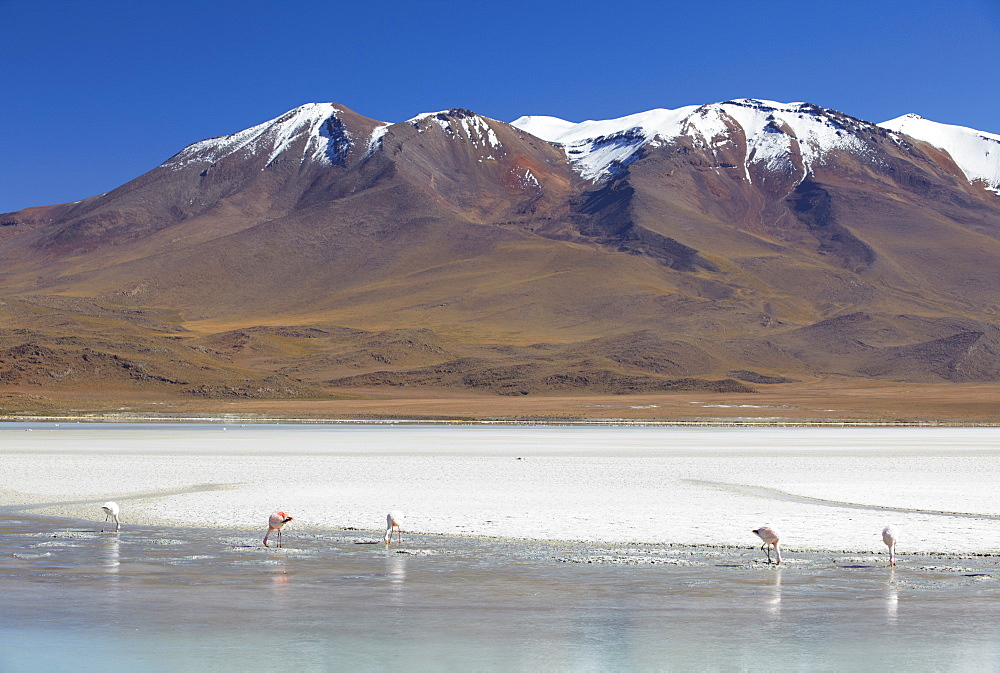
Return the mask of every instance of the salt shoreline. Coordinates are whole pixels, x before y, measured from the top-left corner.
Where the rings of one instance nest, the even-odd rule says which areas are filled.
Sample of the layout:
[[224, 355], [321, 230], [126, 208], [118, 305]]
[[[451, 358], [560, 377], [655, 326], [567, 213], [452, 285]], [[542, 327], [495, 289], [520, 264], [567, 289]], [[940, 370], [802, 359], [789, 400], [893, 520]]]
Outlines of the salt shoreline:
[[261, 531], [268, 512], [281, 508], [296, 518], [288, 531], [377, 530], [389, 508], [405, 510], [410, 532], [466, 538], [632, 544], [650, 543], [745, 548], [756, 543], [750, 529], [769, 522], [783, 529], [783, 548], [819, 551], [885, 552], [878, 533], [889, 519], [904, 531], [900, 552], [986, 554], [1000, 552], [994, 484], [1000, 479], [996, 431], [986, 428], [692, 428], [356, 424], [332, 425], [80, 424], [63, 425], [0, 424], [0, 502], [23, 511], [82, 520], [101, 520], [100, 502], [116, 499], [122, 506], [123, 525], [165, 525]]
[[936, 427], [954, 428], [973, 427], [1000, 428], [1000, 421], [942, 420], [909, 421], [884, 419], [878, 420], [852, 418], [834, 419], [825, 418], [803, 419], [780, 417], [724, 417], [702, 416], [692, 419], [644, 419], [628, 417], [606, 418], [514, 417], [484, 418], [450, 418], [444, 417], [422, 418], [401, 417], [397, 418], [301, 417], [242, 415], [197, 415], [191, 416], [165, 415], [98, 414], [94, 415], [0, 415], [0, 423], [157, 424], [254, 425], [331, 425], [363, 426], [367, 425], [472, 426], [639, 427], [758, 427], [767, 428], [796, 427], [817, 428], [830, 427], [913, 428]]
[[[337, 544], [369, 545], [393, 555], [423, 556], [485, 548], [501, 550], [503, 555], [555, 562], [606, 565], [711, 565], [735, 569], [814, 570], [824, 567], [834, 568], [848, 562], [860, 562], [872, 567], [888, 567], [886, 548], [871, 550], [782, 547], [783, 564], [770, 563], [758, 544], [690, 544], [666, 542], [626, 542], [603, 540], [543, 539], [437, 533], [404, 533], [402, 544], [383, 545], [383, 530], [350, 528], [328, 529], [314, 527], [299, 529], [286, 528], [282, 546], [264, 547], [261, 541], [264, 529], [252, 528], [136, 524], [117, 533], [101, 519], [79, 519], [39, 513], [9, 505], [0, 507], [0, 523], [21, 529], [34, 522], [42, 535], [60, 539], [99, 540], [110, 543], [128, 542], [137, 544], [151, 540], [168, 540], [171, 547], [187, 540], [201, 542], [214, 539], [235, 549], [258, 549], [261, 553], [293, 557]], [[899, 567], [913, 570], [986, 571], [1000, 578], [1000, 551], [974, 552], [908, 551], [897, 553]], [[940, 561], [970, 561], [975, 567], [927, 565]]]
[[[873, 567], [886, 566], [888, 556], [885, 550], [834, 549], [782, 546], [783, 561], [780, 565], [768, 560], [758, 544], [692, 544], [665, 542], [623, 542], [607, 540], [545, 539], [420, 532], [403, 534], [403, 543], [384, 547], [387, 553], [420, 556], [439, 553], [433, 550], [439, 545], [454, 548], [473, 545], [494, 545], [508, 549], [518, 549], [520, 554], [533, 557], [546, 556], [554, 562], [608, 565], [682, 565], [663, 560], [687, 556], [696, 565], [731, 561], [731, 568], [813, 569], [826, 565], [833, 567], [848, 562], [863, 562]], [[0, 507], [0, 524], [23, 524], [27, 521], [39, 521], [44, 529], [57, 531], [52, 537], [102, 538], [108, 540], [149, 539], [151, 532], [172, 540], [218, 538], [228, 545], [240, 540], [247, 548], [256, 547], [278, 555], [296, 554], [327, 541], [342, 541], [353, 535], [353, 544], [382, 546], [383, 530], [354, 528], [328, 529], [312, 527], [305, 529], [286, 528], [282, 547], [262, 545], [261, 540], [266, 527], [249, 528], [142, 524], [117, 533], [102, 520], [82, 519], [43, 514], [13, 506]], [[987, 571], [1000, 578], [1000, 550], [994, 551], [920, 551], [896, 552], [900, 567], [922, 570]], [[974, 561], [976, 568], [926, 566], [936, 561], [963, 561]]]

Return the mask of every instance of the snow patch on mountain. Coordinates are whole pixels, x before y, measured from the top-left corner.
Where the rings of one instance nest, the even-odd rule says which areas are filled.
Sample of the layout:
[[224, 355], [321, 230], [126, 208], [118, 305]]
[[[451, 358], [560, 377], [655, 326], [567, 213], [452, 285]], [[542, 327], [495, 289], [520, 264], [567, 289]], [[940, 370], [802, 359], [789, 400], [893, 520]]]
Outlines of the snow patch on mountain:
[[549, 116], [525, 116], [513, 121], [511, 125], [544, 140], [561, 145], [574, 168], [585, 179], [598, 180], [615, 174], [637, 158], [640, 151], [645, 145], [657, 138], [668, 140], [679, 135], [678, 128], [685, 117], [698, 107], [690, 106], [676, 110], [658, 109], [609, 120], [592, 120], [576, 123]]
[[786, 104], [752, 99], [742, 99], [701, 107], [686, 119], [680, 134], [693, 137], [697, 144], [716, 153], [721, 146], [732, 141], [733, 131], [738, 128], [746, 138], [746, 151], [744, 164], [745, 176], [751, 182], [749, 167], [757, 164], [770, 171], [796, 171], [793, 156], [801, 157], [802, 180], [809, 176], [814, 166], [823, 164], [827, 155], [836, 149], [862, 154], [868, 151], [867, 144], [856, 135], [866, 123], [805, 103]]
[[365, 155], [366, 159], [380, 150], [382, 146], [382, 139], [392, 124], [384, 123], [374, 128], [369, 138]]
[[214, 163], [235, 153], [244, 151], [250, 154], [268, 154], [265, 166], [269, 166], [289, 150], [297, 141], [305, 140], [299, 162], [314, 161], [326, 164], [342, 163], [351, 145], [351, 136], [339, 117], [339, 110], [331, 103], [310, 103], [294, 109], [276, 118], [231, 135], [208, 139], [189, 146], [162, 165], [177, 170], [193, 163]]
[[527, 189], [531, 188], [536, 189], [541, 189], [541, 185], [537, 178], [530, 169], [524, 169], [523, 173], [515, 172], [518, 183], [523, 189]]
[[804, 178], [829, 152], [838, 149], [864, 153], [866, 146], [853, 132], [851, 125], [864, 123], [814, 105], [799, 103], [786, 104], [752, 99], [741, 99], [708, 105], [653, 110], [616, 119], [575, 123], [552, 117], [532, 116], [518, 118], [512, 125], [545, 140], [562, 145], [570, 161], [583, 178], [600, 181], [612, 176], [640, 156], [644, 148], [664, 145], [684, 136], [690, 137], [696, 146], [718, 154], [739, 135], [745, 137], [744, 176], [751, 180], [750, 166], [760, 165], [769, 170], [797, 170], [791, 158], [800, 155]]
[[462, 109], [451, 109], [446, 111], [423, 113], [406, 121], [422, 133], [429, 123], [435, 124], [450, 138], [467, 142], [487, 153], [482, 158], [495, 159], [491, 150], [502, 150], [503, 146], [487, 119], [468, 110]]
[[878, 124], [882, 128], [923, 141], [947, 152], [963, 172], [970, 182], [982, 181], [987, 189], [1000, 195], [1000, 136], [966, 127], [935, 122], [912, 113]]
[[[420, 113], [403, 122], [412, 126], [416, 129], [418, 133], [422, 133], [424, 129], [424, 122], [430, 119], [434, 119], [442, 115], [446, 115], [448, 111], [444, 110], [444, 111]], [[437, 125], [441, 126], [440, 120]]]

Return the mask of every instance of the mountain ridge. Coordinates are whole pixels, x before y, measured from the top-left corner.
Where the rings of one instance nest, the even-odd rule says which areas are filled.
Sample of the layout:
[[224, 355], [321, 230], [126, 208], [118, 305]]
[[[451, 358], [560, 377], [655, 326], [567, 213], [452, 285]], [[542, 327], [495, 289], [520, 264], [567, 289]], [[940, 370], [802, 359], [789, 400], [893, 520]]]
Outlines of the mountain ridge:
[[[309, 103], [243, 131], [190, 144], [158, 167], [110, 192], [75, 203], [26, 209], [0, 216], [0, 348], [9, 348], [9, 381], [45, 381], [30, 353], [43, 353], [66, 364], [131, 353], [127, 371], [156, 371], [155, 376], [113, 376], [116, 385], [159, 385], [214, 395], [245, 394], [244, 378], [285, 396], [356, 387], [444, 386], [509, 394], [550, 394], [571, 389], [616, 393], [702, 387], [706, 390], [754, 390], [733, 380], [732, 371], [755, 386], [827, 376], [948, 383], [999, 379], [1000, 270], [1000, 137], [907, 115], [878, 125], [810, 104], [743, 99], [579, 123], [525, 116], [509, 124], [456, 107], [387, 125], [334, 103]], [[900, 336], [899, 342], [880, 344], [846, 317], [859, 315]], [[382, 336], [396, 330], [416, 330], [424, 346], [396, 344], [386, 351]], [[222, 347], [219, 337], [242, 332], [262, 350]], [[149, 315], [172, 314], [172, 328], [152, 328]], [[66, 351], [67, 338], [106, 357]], [[50, 380], [50, 385], [70, 385], [70, 376]]]

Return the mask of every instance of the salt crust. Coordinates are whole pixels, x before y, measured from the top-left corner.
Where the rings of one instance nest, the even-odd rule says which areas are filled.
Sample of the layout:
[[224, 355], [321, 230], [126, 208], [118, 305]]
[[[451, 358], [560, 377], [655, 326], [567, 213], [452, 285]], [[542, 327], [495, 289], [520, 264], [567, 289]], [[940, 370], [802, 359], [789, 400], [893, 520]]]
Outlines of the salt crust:
[[782, 544], [800, 548], [881, 551], [880, 528], [892, 521], [901, 532], [901, 552], [993, 553], [1000, 551], [1000, 505], [994, 495], [1000, 476], [1000, 430], [990, 428], [768, 429], [413, 427], [180, 426], [158, 425], [74, 430], [38, 428], [29, 433], [5, 423], [0, 432], [0, 501], [41, 513], [99, 520], [101, 502], [112, 498], [121, 504], [124, 530], [131, 523], [260, 529], [272, 510], [282, 509], [295, 517], [295, 529], [380, 528], [389, 509], [403, 509], [412, 532], [538, 539], [697, 544], [753, 544], [751, 529], [768, 522], [782, 530]]

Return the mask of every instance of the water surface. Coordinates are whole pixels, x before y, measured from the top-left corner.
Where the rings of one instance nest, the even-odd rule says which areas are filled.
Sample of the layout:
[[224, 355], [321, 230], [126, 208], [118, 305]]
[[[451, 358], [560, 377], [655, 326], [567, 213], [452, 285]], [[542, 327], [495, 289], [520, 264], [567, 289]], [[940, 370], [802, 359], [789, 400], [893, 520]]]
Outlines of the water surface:
[[[1000, 501], [1000, 433], [995, 429], [636, 428], [9, 424], [0, 425], [0, 671], [541, 670], [972, 670], [1000, 668]], [[765, 522], [784, 528], [782, 566], [768, 565], [749, 530]], [[281, 550], [261, 547], [267, 513], [281, 507], [294, 515]], [[385, 548], [377, 528], [394, 507], [408, 512], [404, 545]], [[879, 531], [888, 519], [902, 530], [898, 568], [888, 569]], [[98, 505], [111, 498], [122, 504], [123, 531], [111, 534]]]
[[153, 670], [692, 670], [910, 669], [963, 670], [995, 668], [999, 662], [1000, 559], [992, 556], [903, 556], [897, 569], [886, 568], [884, 556], [792, 551], [782, 567], [768, 566], [759, 550], [750, 548], [564, 543], [404, 535], [404, 545], [387, 548], [373, 534], [358, 531], [286, 532], [284, 549], [263, 549], [257, 536], [219, 529], [132, 527], [120, 534], [102, 533], [100, 526], [39, 517], [7, 516], [0, 525], [0, 670]]

